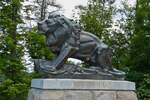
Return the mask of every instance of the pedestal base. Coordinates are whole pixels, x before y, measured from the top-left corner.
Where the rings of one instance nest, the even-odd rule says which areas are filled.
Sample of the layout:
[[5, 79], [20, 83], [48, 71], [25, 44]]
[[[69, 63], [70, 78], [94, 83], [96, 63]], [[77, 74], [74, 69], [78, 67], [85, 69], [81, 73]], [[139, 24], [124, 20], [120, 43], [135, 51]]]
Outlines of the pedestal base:
[[133, 82], [123, 81], [102, 80], [97, 80], [71, 79], [34, 79], [33, 81], [32, 79], [31, 89], [29, 90], [28, 99], [29, 100], [137, 100], [137, 97], [135, 92], [135, 85]]

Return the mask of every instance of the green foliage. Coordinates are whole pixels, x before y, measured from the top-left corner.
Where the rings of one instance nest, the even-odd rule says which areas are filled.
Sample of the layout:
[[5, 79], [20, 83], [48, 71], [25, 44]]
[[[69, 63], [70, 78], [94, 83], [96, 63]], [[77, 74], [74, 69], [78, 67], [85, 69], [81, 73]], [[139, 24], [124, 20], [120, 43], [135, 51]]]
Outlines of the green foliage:
[[[10, 2], [6, 2], [4, 1], [6, 0], [1, 0], [0, 3], [4, 5], [0, 6], [2, 7], [0, 10], [0, 28], [2, 29], [2, 33], [0, 33], [0, 74], [0, 100], [26, 100], [28, 90], [30, 83], [31, 78], [29, 74], [26, 71], [26, 69], [22, 61], [22, 57], [24, 53], [23, 51], [24, 49], [24, 45], [20, 43], [22, 38], [22, 35], [18, 34], [17, 29], [17, 25], [22, 22], [21, 19], [20, 15], [18, 14], [20, 10], [21, 5], [20, 0], [11, 0]], [[4, 3], [5, 2], [5, 4], [2, 3]]]
[[34, 30], [27, 32], [26, 35], [26, 40], [27, 38], [26, 43], [27, 41], [26, 45], [28, 49], [29, 55], [30, 53], [31, 58], [36, 59], [42, 59], [53, 60], [51, 59], [55, 56], [54, 55], [51, 51], [50, 48], [47, 47], [45, 43], [46, 42], [45, 37], [46, 36], [42, 35]]
[[32, 77], [37, 77], [39, 76], [35, 73], [28, 73], [22, 59], [24, 55], [25, 52], [29, 52], [30, 56], [34, 59], [47, 59], [51, 60], [53, 56], [53, 55], [50, 50], [46, 47], [45, 42], [45, 37], [36, 33], [36, 31], [34, 30], [28, 32], [24, 31], [21, 33], [17, 33], [17, 28], [18, 24], [22, 23], [21, 17], [20, 17], [19, 13], [21, 5], [21, 1], [19, 0], [12, 0], [9, 2], [5, 2], [5, 0], [1, 0], [0, 3], [0, 13], [0, 29], [2, 29], [2, 31], [0, 34], [0, 82], [0, 100], [26, 100], [27, 98], [27, 93], [29, 89], [30, 85], [30, 80], [31, 82]]
[[[28, 52], [30, 57], [34, 60], [35, 59], [39, 59], [52, 60], [54, 57], [54, 55], [49, 47], [47, 47], [45, 43], [46, 41], [45, 36], [37, 32], [36, 28], [34, 29], [33, 29], [29, 31], [26, 32], [25, 35], [27, 52]], [[41, 77], [41, 74], [36, 72], [31, 73], [33, 74], [33, 77], [37, 78]]]
[[[135, 16], [135, 24], [133, 38], [132, 36], [130, 47], [128, 63], [130, 68], [129, 73], [127, 79], [131, 80], [132, 81], [136, 82], [137, 86], [137, 92], [139, 99], [140, 100], [149, 100], [150, 98], [150, 51], [149, 53], [150, 49], [150, 14], [150, 4], [149, 6], [150, 1], [148, 0], [137, 0]], [[130, 76], [133, 75], [134, 77], [134, 78]], [[135, 74], [132, 73], [134, 72]]]
[[106, 37], [108, 33], [107, 28], [110, 28], [111, 27], [112, 19], [111, 21], [112, 17], [112, 13], [113, 9], [111, 5], [110, 3], [109, 5], [109, 3], [102, 0], [89, 0], [88, 5], [86, 8], [82, 9], [81, 8], [80, 21], [86, 31], [90, 32], [98, 36], [99, 38], [104, 40], [104, 41], [106, 40], [102, 38], [106, 38]]
[[[128, 24], [130, 24], [130, 27], [128, 28], [132, 28], [133, 25], [131, 24], [133, 20], [130, 18], [133, 17], [132, 12], [127, 15], [126, 15], [129, 21], [125, 24], [126, 19], [122, 19], [117, 22], [118, 24], [118, 26], [122, 31], [119, 31], [112, 28], [114, 23], [113, 23], [112, 19], [114, 14], [118, 13], [122, 13], [126, 10], [128, 10], [132, 11], [134, 9], [130, 9], [130, 8], [126, 6], [125, 5], [126, 9], [119, 10], [113, 7], [111, 3], [105, 1], [99, 0], [89, 0], [89, 3], [87, 7], [82, 9], [81, 10], [80, 21], [84, 28], [84, 30], [88, 31], [96, 35], [103, 41], [107, 44], [114, 49], [113, 56], [113, 64], [115, 67], [124, 66], [126, 65], [122, 65], [126, 60], [127, 59], [123, 59], [127, 56], [128, 50], [127, 52], [127, 47], [129, 43], [129, 39], [131, 34], [130, 29], [127, 28]], [[127, 70], [127, 68], [123, 69], [126, 70]], [[131, 17], [128, 17], [129, 16]]]
[[[14, 98], [18, 98], [14, 100], [26, 100], [28, 90], [28, 86], [29, 88], [31, 78], [30, 77], [26, 71], [26, 69], [23, 64], [22, 61], [23, 52], [22, 52], [23, 47], [22, 46], [17, 44], [17, 45], [12, 41], [14, 41], [9, 35], [5, 37], [2, 43], [0, 43], [0, 62], [0, 95], [0, 100], [13, 100]], [[16, 56], [12, 55], [14, 51], [15, 48]]]
[[9, 79], [8, 79], [4, 81], [0, 84], [0, 92], [1, 90], [0, 95], [0, 100], [26, 100], [27, 95], [24, 94], [27, 94], [29, 88], [29, 84], [28, 86], [29, 82], [28, 84], [24, 82], [23, 84], [23, 82], [19, 82], [15, 83], [15, 82]]
[[3, 28], [3, 32], [14, 34], [15, 33], [11, 33], [16, 30], [16, 26], [17, 24], [22, 22], [22, 21], [19, 14], [18, 15], [19, 11], [19, 10], [21, 6], [20, 0], [12, 0], [8, 3], [4, 1], [6, 0], [1, 0], [0, 3], [1, 4], [3, 2], [5, 2], [5, 4], [2, 4], [2, 9], [0, 9], [0, 27]]
[[[135, 7], [131, 7], [127, 4], [128, 3], [124, 1], [123, 3], [122, 1], [123, 8], [116, 9], [114, 13], [115, 14], [121, 14], [122, 16], [122, 18], [118, 19], [116, 22], [115, 26], [117, 26], [119, 30], [113, 29], [110, 34], [112, 35], [108, 37], [110, 38], [105, 40], [107, 44], [113, 48], [114, 49], [113, 60], [113, 65], [116, 67], [121, 69], [125, 71], [128, 71], [129, 70], [128, 66], [130, 65], [126, 62], [128, 61], [130, 48], [129, 45], [130, 45], [133, 34], [134, 29], [135, 15]], [[124, 17], [125, 16], [127, 17]]]
[[138, 85], [139, 85], [137, 89], [137, 93], [139, 97], [139, 100], [149, 100], [150, 98], [150, 74], [145, 74], [144, 73], [142, 82], [139, 83]]

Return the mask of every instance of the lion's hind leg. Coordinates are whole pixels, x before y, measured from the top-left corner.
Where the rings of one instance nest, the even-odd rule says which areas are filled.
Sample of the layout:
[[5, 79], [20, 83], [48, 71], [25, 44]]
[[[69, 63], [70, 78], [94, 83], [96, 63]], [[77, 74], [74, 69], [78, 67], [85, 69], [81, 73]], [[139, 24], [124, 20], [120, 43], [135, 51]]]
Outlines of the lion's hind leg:
[[107, 48], [99, 49], [98, 47], [97, 51], [96, 60], [97, 65], [98, 65], [104, 69], [111, 70], [112, 68], [112, 53], [111, 49]]
[[124, 77], [125, 73], [121, 71], [114, 68], [113, 69], [112, 62], [112, 50], [109, 48], [104, 48], [99, 51], [97, 51], [97, 55], [96, 60], [97, 65], [99, 65], [102, 69], [108, 73], [109, 73], [116, 76], [123, 77]]

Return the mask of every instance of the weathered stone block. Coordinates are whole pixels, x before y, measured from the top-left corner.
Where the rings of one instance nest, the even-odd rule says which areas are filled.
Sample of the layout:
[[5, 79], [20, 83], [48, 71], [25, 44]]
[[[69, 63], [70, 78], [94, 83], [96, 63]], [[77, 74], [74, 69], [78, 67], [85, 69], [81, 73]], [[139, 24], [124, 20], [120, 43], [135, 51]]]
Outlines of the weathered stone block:
[[68, 89], [79, 90], [77, 89], [84, 90], [126, 90], [130, 91], [135, 90], [135, 83], [127, 81], [123, 81], [111, 80], [96, 80], [80, 79], [33, 79], [31, 85], [32, 88], [47, 89], [56, 89], [61, 90], [59, 89], [65, 90], [63, 89]]
[[94, 99], [92, 100], [117, 100], [116, 97], [116, 92], [114, 91], [95, 91], [94, 93], [94, 97], [93, 95]]
[[41, 79], [39, 80], [37, 79], [32, 81], [31, 89], [29, 90], [28, 99], [29, 100], [137, 100], [137, 97], [135, 92], [135, 84], [131, 82], [124, 81], [120, 81], [102, 80], [91, 80], [65, 79]]
[[119, 91], [115, 94], [117, 95], [117, 100], [138, 100], [137, 97], [136, 93], [132, 91]]
[[92, 100], [92, 93], [91, 95], [90, 91], [66, 91], [65, 94], [65, 100]]

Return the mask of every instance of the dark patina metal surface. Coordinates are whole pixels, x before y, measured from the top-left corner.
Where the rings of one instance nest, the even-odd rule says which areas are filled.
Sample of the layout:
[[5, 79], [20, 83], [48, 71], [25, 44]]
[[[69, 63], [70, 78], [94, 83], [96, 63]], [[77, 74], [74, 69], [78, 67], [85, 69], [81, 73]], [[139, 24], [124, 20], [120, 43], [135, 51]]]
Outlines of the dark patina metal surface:
[[[62, 15], [51, 13], [48, 18], [38, 23], [38, 27], [40, 32], [44, 35], [46, 36], [46, 43], [49, 48], [57, 55], [55, 59], [51, 61], [44, 60], [40, 59], [36, 59], [34, 63], [35, 63], [35, 67], [36, 71], [44, 73], [44, 76], [48, 77], [59, 78], [81, 78], [102, 79], [121, 79], [124, 77], [125, 73], [114, 68], [113, 67], [111, 61], [112, 54], [112, 50], [97, 37], [91, 33], [83, 31], [79, 25], [71, 20]], [[79, 59], [83, 61], [90, 66], [88, 67], [90, 68], [83, 68], [79, 66], [70, 64], [65, 64], [68, 58], [71, 58], [69, 57]]]

